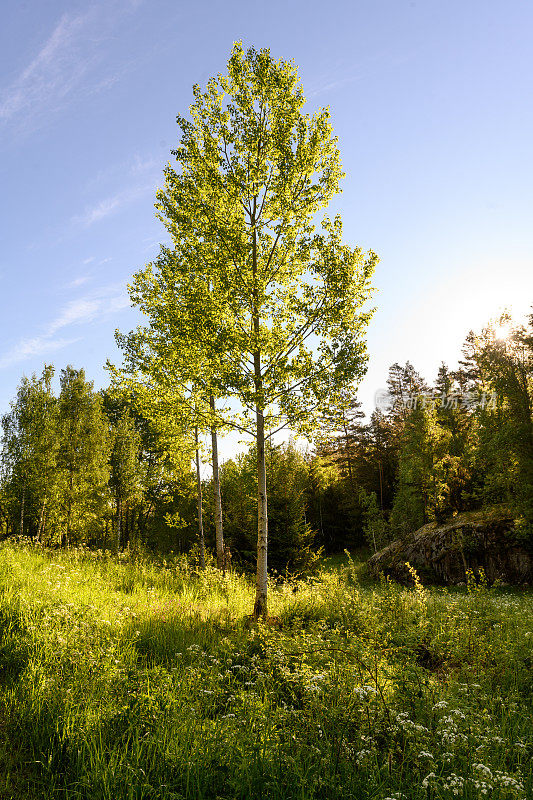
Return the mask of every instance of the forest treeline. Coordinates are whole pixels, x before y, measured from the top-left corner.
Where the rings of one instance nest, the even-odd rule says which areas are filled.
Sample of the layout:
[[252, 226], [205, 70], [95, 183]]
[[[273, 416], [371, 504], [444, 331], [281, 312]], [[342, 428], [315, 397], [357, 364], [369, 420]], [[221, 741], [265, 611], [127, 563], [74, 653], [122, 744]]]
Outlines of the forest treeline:
[[[292, 442], [267, 445], [266, 461], [269, 498], [269, 559], [273, 570], [299, 572], [310, 568], [321, 549], [330, 554], [366, 545], [375, 550], [429, 521], [441, 521], [457, 512], [504, 505], [514, 513], [520, 538], [533, 543], [533, 314], [526, 326], [491, 326], [467, 337], [458, 370], [441, 365], [434, 385], [429, 385], [410, 363], [390, 367], [386, 391], [377, 394], [377, 410], [365, 421], [355, 390], [347, 391], [325, 410], [306, 453]], [[27, 536], [51, 546], [82, 544], [96, 548], [145, 548], [160, 552], [194, 552], [198, 545], [197, 494], [191, 460], [176, 428], [146, 419], [136, 408], [135, 399], [117, 387], [96, 392], [83, 371], [68, 367], [60, 372], [59, 393], [53, 391], [54, 368], [46, 365], [41, 376], [23, 377], [9, 412], [2, 417], [0, 536]], [[255, 447], [225, 462], [220, 469], [224, 538], [235, 566], [254, 568], [257, 531], [257, 474]], [[207, 547], [215, 550], [214, 499], [211, 480], [202, 480], [203, 518]]]

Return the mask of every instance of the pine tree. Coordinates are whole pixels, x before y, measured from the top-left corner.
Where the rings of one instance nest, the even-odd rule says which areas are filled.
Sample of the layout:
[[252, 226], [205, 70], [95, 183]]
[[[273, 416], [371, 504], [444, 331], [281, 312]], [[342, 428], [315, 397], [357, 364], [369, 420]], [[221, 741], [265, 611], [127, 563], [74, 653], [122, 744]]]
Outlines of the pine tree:
[[394, 533], [401, 536], [412, 532], [427, 522], [440, 518], [446, 514], [449, 488], [448, 483], [448, 472], [449, 462], [448, 449], [450, 437], [438, 424], [435, 405], [429, 404], [414, 409], [407, 418], [403, 434], [399, 462], [398, 485], [391, 514], [391, 526]]

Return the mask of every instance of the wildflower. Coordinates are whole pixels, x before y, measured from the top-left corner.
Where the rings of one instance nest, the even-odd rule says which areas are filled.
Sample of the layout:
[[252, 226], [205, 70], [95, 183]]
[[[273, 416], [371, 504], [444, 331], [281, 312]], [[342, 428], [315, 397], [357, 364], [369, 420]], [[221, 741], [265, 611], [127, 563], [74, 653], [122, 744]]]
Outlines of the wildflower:
[[480, 763], [478, 764], [473, 764], [473, 769], [477, 771], [484, 778], [488, 779], [492, 779], [492, 773], [489, 767], [488, 767]]
[[466, 719], [465, 714], [461, 711], [457, 709], [451, 709], [449, 713], [457, 718], [462, 719]]
[[494, 776], [494, 782], [501, 787], [513, 790], [518, 793], [524, 791], [524, 787], [522, 782], [518, 780], [507, 774], [500, 771], [495, 771]]
[[493, 789], [492, 785], [483, 781], [478, 780], [474, 780], [470, 782], [478, 791], [482, 796], [487, 796]]
[[366, 700], [369, 696], [377, 694], [377, 690], [371, 686], [364, 685], [364, 686], [354, 688], [354, 693], [360, 698], [358, 699]]
[[462, 792], [464, 785], [465, 781], [463, 777], [455, 774], [456, 773], [452, 773], [445, 778], [443, 785], [444, 789], [450, 789], [454, 795], [458, 795]]
[[368, 757], [372, 755], [372, 751], [367, 749], [363, 749], [357, 753], [356, 759], [356, 763], [359, 765], [363, 763]]

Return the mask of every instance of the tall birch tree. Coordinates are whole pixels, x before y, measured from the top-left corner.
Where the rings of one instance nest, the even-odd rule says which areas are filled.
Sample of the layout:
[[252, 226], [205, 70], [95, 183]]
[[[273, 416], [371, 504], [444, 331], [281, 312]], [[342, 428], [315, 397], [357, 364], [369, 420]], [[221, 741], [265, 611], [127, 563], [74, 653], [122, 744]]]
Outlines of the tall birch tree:
[[[267, 555], [268, 525], [265, 440], [286, 426], [308, 433], [321, 403], [364, 374], [366, 360], [363, 333], [371, 312], [362, 309], [369, 294], [369, 281], [377, 259], [375, 255], [343, 244], [341, 217], [324, 218], [316, 231], [316, 215], [338, 191], [342, 175], [339, 152], [327, 108], [308, 115], [303, 109], [305, 99], [294, 63], [273, 59], [268, 49], [245, 51], [239, 42], [233, 46], [226, 74], [209, 79], [205, 92], [195, 85], [189, 119], [178, 116], [180, 139], [174, 154], [177, 165], [168, 164], [156, 208], [172, 240], [172, 253], [165, 256], [182, 270], [180, 281], [174, 282], [175, 297], [187, 285], [193, 324], [179, 346], [200, 353], [198, 377], [220, 397], [238, 398], [243, 412], [238, 421], [219, 412], [216, 416], [252, 434], [256, 443], [258, 532], [255, 617], [267, 616]], [[133, 299], [148, 313], [158, 306], [154, 298], [161, 289], [161, 266], [147, 271], [134, 283]], [[174, 311], [170, 302], [162, 313], [167, 324]]]

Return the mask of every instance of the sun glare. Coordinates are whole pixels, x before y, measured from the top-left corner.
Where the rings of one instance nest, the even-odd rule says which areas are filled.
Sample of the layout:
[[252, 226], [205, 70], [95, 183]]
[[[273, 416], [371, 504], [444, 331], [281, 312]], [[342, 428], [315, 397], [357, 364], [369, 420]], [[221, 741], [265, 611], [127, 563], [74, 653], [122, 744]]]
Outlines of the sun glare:
[[496, 340], [505, 340], [509, 338], [512, 332], [512, 325], [511, 321], [505, 321], [500, 323], [496, 323], [493, 328], [494, 332], [494, 336]]

